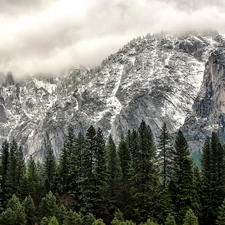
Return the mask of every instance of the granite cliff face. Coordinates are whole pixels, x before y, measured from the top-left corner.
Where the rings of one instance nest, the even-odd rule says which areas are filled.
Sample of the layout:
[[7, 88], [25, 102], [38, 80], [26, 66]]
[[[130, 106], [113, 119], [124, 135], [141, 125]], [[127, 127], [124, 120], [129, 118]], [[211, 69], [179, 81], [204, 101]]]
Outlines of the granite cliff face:
[[182, 128], [186, 135], [192, 147], [192, 150], [195, 151], [201, 147], [204, 141], [207, 136], [211, 136], [211, 132], [213, 131], [217, 133], [222, 141], [224, 142], [225, 138], [225, 55], [224, 46], [221, 44], [220, 48], [212, 52], [209, 58], [206, 63], [204, 75], [202, 85], [200, 91], [197, 96], [194, 102], [193, 107], [193, 111], [191, 115], [187, 117], [185, 122]]
[[224, 40], [222, 36], [216, 33], [192, 34], [177, 36], [172, 36], [164, 34], [156, 35], [147, 35], [133, 40], [116, 53], [111, 55], [103, 61], [100, 67], [94, 69], [82, 68], [76, 68], [67, 76], [56, 78], [29, 78], [21, 82], [14, 82], [11, 72], [7, 74], [5, 80], [1, 82], [0, 97], [0, 143], [6, 138], [10, 140], [14, 137], [23, 147], [25, 157], [32, 155], [38, 160], [44, 160], [46, 145], [50, 140], [57, 157], [59, 156], [64, 137], [67, 133], [68, 125], [73, 125], [76, 131], [84, 132], [91, 124], [97, 127], [101, 127], [105, 135], [112, 134], [117, 142], [119, 136], [130, 129], [137, 128], [143, 118], [150, 126], [157, 137], [163, 122], [167, 123], [170, 132], [174, 132], [181, 127], [186, 119], [186, 124], [183, 128], [191, 141], [204, 138], [204, 132], [198, 136], [194, 129], [198, 125], [193, 125], [191, 121], [199, 120], [199, 127], [206, 118], [210, 121], [207, 126], [218, 126], [217, 119], [223, 121], [223, 114], [225, 110], [224, 99], [223, 77], [224, 71], [222, 51]]

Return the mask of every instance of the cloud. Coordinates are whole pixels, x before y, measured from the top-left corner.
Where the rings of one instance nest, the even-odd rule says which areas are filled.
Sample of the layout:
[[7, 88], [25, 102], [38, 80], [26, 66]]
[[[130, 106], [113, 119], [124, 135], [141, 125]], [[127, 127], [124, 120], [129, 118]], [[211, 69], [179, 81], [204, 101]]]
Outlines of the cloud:
[[130, 40], [138, 36], [163, 31], [176, 32], [188, 30], [202, 30], [211, 29], [225, 32], [225, 1], [221, 0], [216, 0], [212, 1], [206, 0], [128, 0], [124, 1], [120, 0], [44, 0], [2, 0], [0, 3], [0, 25], [1, 29], [0, 42], [0, 72], [12, 71], [15, 75], [20, 76], [38, 73], [46, 73], [59, 74], [72, 67], [82, 65], [92, 66], [100, 64], [101, 61], [110, 54], [115, 52]]

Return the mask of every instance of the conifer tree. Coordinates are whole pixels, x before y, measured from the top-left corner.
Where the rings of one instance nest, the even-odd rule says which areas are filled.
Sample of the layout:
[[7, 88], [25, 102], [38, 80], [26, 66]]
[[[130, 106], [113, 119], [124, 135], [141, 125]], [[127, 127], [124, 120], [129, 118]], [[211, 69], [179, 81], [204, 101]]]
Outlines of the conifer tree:
[[144, 121], [142, 121], [138, 130], [138, 147], [135, 159], [136, 161], [134, 168], [134, 175], [132, 179], [133, 193], [135, 199], [135, 203], [137, 215], [137, 219], [141, 221], [146, 220], [149, 212], [150, 205], [152, 202], [153, 197], [156, 193], [156, 189], [158, 186], [158, 173], [155, 162], [156, 158], [156, 149], [153, 135], [149, 126], [146, 125]]
[[166, 225], [176, 225], [176, 223], [173, 215], [169, 214], [166, 219], [165, 224]]
[[60, 157], [59, 168], [59, 172], [58, 176], [59, 183], [58, 181], [60, 187], [58, 187], [59, 191], [60, 192], [66, 194], [64, 193], [70, 192], [70, 190], [76, 189], [77, 191], [77, 187], [70, 187], [72, 182], [74, 181], [77, 182], [77, 177], [73, 175], [76, 173], [76, 169], [73, 166], [77, 164], [76, 157], [75, 159], [74, 154], [76, 154], [75, 149], [76, 138], [75, 136], [73, 127], [70, 125], [68, 128], [68, 134], [64, 142], [64, 144]]
[[2, 191], [1, 196], [3, 203], [3, 207], [7, 206], [6, 205], [7, 196], [6, 191], [6, 186], [7, 174], [9, 163], [9, 143], [5, 140], [2, 145], [1, 153], [2, 151], [1, 160], [1, 185]]
[[56, 197], [52, 194], [51, 190], [45, 197], [43, 197], [40, 203], [38, 211], [39, 211], [39, 217], [40, 219], [44, 217], [50, 218], [48, 217], [56, 216], [57, 214], [58, 206], [57, 208]]
[[171, 180], [169, 186], [169, 190], [172, 197], [172, 201], [175, 206], [175, 210], [177, 214], [176, 219], [178, 224], [181, 224], [188, 208], [191, 208], [198, 207], [194, 198], [194, 185], [191, 159], [188, 157], [189, 155], [188, 145], [186, 140], [181, 131], [179, 129], [175, 142], [175, 148], [173, 152], [173, 160], [172, 175]]
[[210, 143], [210, 139], [211, 138], [207, 137], [204, 144], [203, 149], [201, 164], [202, 170], [202, 189], [201, 193], [202, 211], [202, 221], [204, 225], [207, 221], [211, 221], [209, 217], [210, 217], [211, 211], [210, 207], [211, 203], [211, 175], [212, 177], [211, 170], [211, 165], [212, 167], [211, 160], [212, 157]]
[[119, 184], [121, 177], [121, 168], [118, 154], [116, 150], [116, 146], [111, 135], [110, 135], [108, 140], [107, 147], [107, 178], [108, 192], [109, 208], [110, 214], [113, 214], [115, 210], [118, 206], [118, 200], [119, 188]]
[[50, 218], [44, 217], [41, 219], [40, 225], [48, 225], [50, 220]]
[[95, 207], [94, 213], [97, 217], [101, 217], [102, 218], [106, 212], [106, 206], [105, 208], [106, 202], [106, 194], [107, 192], [106, 187], [107, 189], [106, 182], [106, 151], [105, 140], [101, 129], [99, 127], [96, 134], [96, 148], [94, 152], [94, 157], [95, 163], [93, 172], [94, 180], [94, 194], [93, 198], [94, 202], [94, 209]]
[[159, 141], [158, 145], [159, 151], [158, 160], [160, 163], [160, 167], [163, 180], [163, 188], [166, 188], [167, 184], [168, 184], [171, 166], [172, 156], [172, 151], [173, 147], [171, 135], [167, 129], [166, 123], [164, 123], [162, 129], [161, 128], [161, 133], [159, 137]]
[[56, 169], [56, 160], [50, 143], [47, 147], [46, 155], [44, 163], [45, 177], [45, 184], [46, 190], [47, 192], [54, 189], [55, 187]]
[[202, 167], [202, 192], [201, 196], [202, 208], [202, 218], [201, 223], [207, 223], [214, 224], [218, 214], [218, 208], [222, 203], [225, 196], [224, 190], [225, 186], [225, 182], [224, 175], [225, 170], [224, 151], [217, 135], [212, 131], [212, 137], [206, 139], [203, 149], [202, 159], [201, 163]]
[[32, 198], [30, 197], [32, 196], [29, 196], [25, 198], [22, 204], [23, 205], [26, 216], [27, 224], [34, 225], [37, 220], [36, 213], [36, 209]]
[[184, 221], [183, 225], [198, 225], [198, 219], [195, 215], [191, 209], [189, 209], [186, 213], [184, 220]]
[[27, 166], [27, 172], [28, 182], [28, 186], [29, 194], [33, 200], [36, 206], [38, 203], [39, 199], [37, 191], [38, 188], [39, 190], [39, 176], [37, 166], [32, 156], [30, 156]]
[[53, 215], [50, 219], [50, 220], [48, 224], [49, 225], [59, 225], [57, 218], [54, 216]]
[[11, 199], [9, 201], [7, 205], [7, 209], [1, 214], [0, 220], [0, 224], [3, 225], [26, 225], [26, 215], [24, 209], [24, 208], [21, 203], [20, 204], [18, 197], [17, 199], [16, 195], [13, 195]]
[[82, 163], [83, 158], [82, 157], [83, 151], [85, 151], [86, 145], [86, 141], [82, 133], [80, 132], [79, 132], [77, 137], [75, 140], [74, 147], [71, 152], [69, 169], [68, 180], [69, 189], [68, 194], [73, 197], [76, 202], [76, 205], [73, 205], [73, 208], [77, 211], [79, 211], [80, 207], [81, 184], [82, 168]]
[[94, 152], [96, 151], [96, 132], [94, 127], [90, 126], [86, 134], [86, 145], [82, 153], [82, 171], [80, 183], [81, 185], [81, 199], [82, 203], [81, 212], [88, 212], [92, 213], [94, 212], [94, 208], [92, 196], [94, 195], [94, 176], [93, 172], [95, 164]]
[[12, 197], [12, 195], [17, 193], [18, 181], [19, 180], [18, 175], [18, 170], [17, 163], [18, 147], [17, 143], [14, 138], [13, 140], [10, 144], [9, 158], [9, 162], [7, 170], [6, 183], [6, 191], [8, 199]]
[[212, 153], [211, 166], [211, 198], [212, 196], [211, 203], [211, 207], [212, 211], [211, 211], [212, 221], [214, 224], [216, 217], [217, 219], [218, 208], [222, 203], [225, 196], [224, 189], [225, 191], [224, 171], [225, 173], [224, 166], [224, 151], [222, 146], [217, 135], [213, 132], [212, 131], [211, 144], [211, 155]]
[[72, 211], [71, 209], [70, 211], [68, 211], [64, 219], [63, 224], [64, 225], [83, 225], [83, 223], [81, 215], [77, 213]]
[[225, 199], [222, 204], [219, 208], [218, 214], [216, 222], [217, 225], [224, 225], [225, 223]]
[[120, 200], [120, 208], [122, 211], [125, 217], [126, 218], [131, 217], [129, 216], [133, 213], [133, 209], [132, 205], [133, 205], [131, 192], [130, 191], [131, 184], [130, 182], [131, 178], [130, 177], [132, 172], [131, 171], [131, 153], [126, 140], [122, 138], [120, 141], [118, 150], [119, 160], [120, 158], [121, 172], [121, 189], [119, 198]]
[[62, 194], [67, 192], [69, 188], [68, 189], [69, 184], [68, 183], [69, 170], [70, 164], [69, 159], [69, 152], [67, 148], [67, 140], [65, 140], [64, 143], [63, 149], [62, 149], [59, 161], [59, 164], [57, 178], [58, 182], [57, 187], [58, 192]]
[[95, 221], [91, 224], [94, 225], [105, 225], [105, 224], [102, 219], [95, 219]]

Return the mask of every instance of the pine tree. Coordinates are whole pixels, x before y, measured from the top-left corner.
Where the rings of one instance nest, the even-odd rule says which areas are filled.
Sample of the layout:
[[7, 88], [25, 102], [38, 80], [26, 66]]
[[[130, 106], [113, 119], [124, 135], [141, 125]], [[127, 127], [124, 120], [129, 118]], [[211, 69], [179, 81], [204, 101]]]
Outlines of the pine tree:
[[63, 224], [64, 225], [83, 225], [83, 223], [81, 215], [77, 213], [72, 211], [71, 209], [70, 211], [68, 211], [64, 219]]
[[67, 147], [67, 142], [65, 139], [64, 144], [63, 149], [62, 149], [59, 161], [59, 166], [57, 176], [58, 176], [57, 179], [59, 181], [57, 185], [57, 189], [60, 194], [66, 193], [67, 192], [69, 188], [67, 187], [69, 186], [68, 182], [69, 170], [70, 164], [70, 160]]
[[214, 224], [218, 214], [218, 208], [222, 203], [225, 196], [224, 190], [225, 186], [225, 182], [224, 175], [225, 170], [224, 151], [217, 135], [213, 131], [211, 139], [209, 138], [206, 139], [203, 149], [202, 162], [202, 193], [201, 197], [202, 209], [202, 216], [201, 223], [207, 223]]
[[222, 204], [219, 208], [218, 214], [216, 222], [217, 225], [224, 225], [225, 223], [225, 199]]
[[210, 139], [211, 138], [207, 137], [204, 144], [203, 149], [201, 164], [202, 170], [202, 189], [201, 194], [202, 212], [202, 221], [204, 225], [208, 220], [209, 222], [211, 211], [210, 207], [211, 203], [211, 175], [212, 177], [211, 170], [211, 165], [212, 167], [211, 160], [212, 157], [211, 152], [210, 143]]
[[40, 225], [48, 225], [50, 221], [50, 218], [44, 217], [41, 219]]
[[70, 196], [74, 198], [74, 200], [76, 203], [73, 207], [75, 211], [79, 211], [80, 207], [80, 202], [81, 188], [80, 184], [82, 172], [82, 156], [83, 152], [86, 147], [86, 141], [82, 133], [80, 132], [79, 132], [77, 137], [75, 140], [74, 147], [71, 152], [68, 179], [69, 190], [68, 193]]
[[39, 217], [40, 219], [44, 217], [49, 217], [56, 216], [57, 214], [58, 208], [56, 202], [56, 198], [52, 193], [51, 191], [43, 198], [42, 199], [39, 206]]
[[214, 223], [217, 217], [218, 209], [218, 208], [222, 203], [225, 196], [224, 189], [225, 191], [224, 171], [225, 173], [224, 166], [224, 151], [222, 146], [217, 135], [213, 132], [212, 131], [211, 144], [211, 152], [212, 156], [211, 163], [212, 163], [211, 168], [211, 198], [212, 196], [211, 202], [211, 206], [212, 212], [211, 210], [212, 222]]
[[165, 224], [166, 225], [176, 225], [175, 220], [173, 215], [169, 214], [166, 219]]
[[133, 206], [131, 191], [130, 193], [131, 182], [130, 184], [131, 168], [131, 153], [126, 140], [122, 138], [120, 141], [118, 150], [119, 160], [120, 158], [121, 172], [121, 189], [119, 198], [120, 200], [120, 208], [122, 211], [125, 217], [126, 218], [131, 217], [129, 216], [133, 213], [133, 209], [132, 204]]
[[61, 205], [58, 205], [57, 214], [56, 216], [58, 221], [60, 225], [62, 225], [65, 218], [67, 214], [68, 210], [63, 204], [59, 204]]
[[10, 143], [9, 160], [9, 164], [7, 169], [6, 178], [6, 189], [7, 197], [8, 199], [12, 197], [12, 195], [17, 193], [18, 181], [19, 180], [18, 175], [19, 175], [18, 172], [17, 161], [18, 147], [17, 142], [13, 139], [14, 140]]
[[44, 164], [45, 174], [45, 182], [46, 190], [47, 192], [54, 189], [55, 187], [56, 169], [56, 160], [50, 143], [47, 147], [46, 155]]
[[118, 205], [119, 183], [121, 178], [121, 169], [120, 162], [118, 154], [116, 150], [116, 146], [111, 135], [110, 135], [108, 140], [107, 147], [107, 178], [108, 194], [109, 212], [111, 214], [113, 214], [118, 206]]
[[82, 203], [81, 212], [88, 212], [93, 213], [94, 211], [94, 205], [92, 197], [94, 194], [94, 176], [93, 172], [95, 164], [94, 153], [96, 149], [96, 132], [93, 126], [90, 126], [86, 134], [86, 146], [83, 150], [82, 155], [82, 172], [80, 181], [81, 187], [81, 199]]
[[95, 221], [91, 224], [94, 225], [105, 225], [105, 224], [102, 219], [95, 219]]
[[189, 209], [186, 213], [183, 225], [198, 225], [198, 218], [196, 217], [191, 209]]
[[158, 186], [158, 173], [155, 162], [156, 158], [156, 149], [153, 135], [149, 126], [148, 127], [143, 120], [138, 130], [138, 147], [136, 155], [134, 159], [136, 161], [134, 169], [134, 175], [132, 179], [133, 193], [135, 200], [135, 204], [136, 208], [137, 216], [136, 216], [138, 220], [142, 221], [146, 220], [148, 215], [149, 209], [153, 199], [153, 197], [156, 193], [156, 189]]
[[32, 198], [30, 197], [32, 196], [29, 196], [25, 198], [22, 204], [23, 205], [26, 216], [27, 224], [34, 225], [37, 220], [36, 213], [36, 209]]
[[24, 209], [24, 208], [21, 203], [20, 204], [18, 197], [17, 199], [16, 195], [13, 195], [11, 199], [9, 201], [7, 205], [7, 209], [1, 214], [0, 220], [0, 224], [3, 225], [26, 225], [26, 215]]
[[101, 217], [102, 219], [106, 213], [106, 207], [105, 209], [106, 201], [106, 194], [107, 192], [106, 187], [107, 189], [106, 182], [106, 151], [105, 140], [101, 129], [99, 127], [96, 134], [96, 147], [94, 153], [95, 164], [94, 167], [93, 171], [94, 181], [94, 194], [93, 198], [94, 202], [94, 213], [97, 217]]
[[160, 166], [163, 180], [163, 188], [166, 188], [167, 185], [169, 180], [171, 166], [172, 156], [172, 151], [173, 147], [171, 135], [167, 129], [166, 123], [164, 123], [162, 129], [161, 128], [161, 133], [159, 137], [159, 141], [158, 146], [159, 150], [158, 161], [160, 162]]
[[37, 196], [38, 182], [39, 179], [38, 174], [37, 166], [31, 155], [27, 165], [27, 170], [28, 182], [28, 186], [29, 194], [37, 206], [37, 202], [39, 201], [39, 197]]
[[194, 185], [192, 167], [192, 162], [190, 158], [188, 157], [189, 155], [188, 145], [186, 140], [181, 131], [179, 129], [175, 142], [175, 148], [173, 152], [173, 160], [172, 175], [171, 180], [169, 186], [169, 190], [172, 197], [172, 201], [175, 206], [175, 210], [177, 214], [176, 219], [178, 224], [181, 224], [188, 208], [193, 208], [197, 205], [194, 198]]
[[58, 187], [60, 193], [64, 193], [64, 194], [70, 191], [70, 185], [71, 179], [73, 180], [77, 180], [77, 178], [72, 176], [75, 175], [70, 173], [74, 173], [74, 168], [70, 165], [72, 164], [73, 165], [77, 163], [77, 161], [74, 162], [74, 160], [73, 156], [75, 152], [75, 144], [76, 140], [73, 127], [70, 125], [68, 129], [68, 134], [64, 142], [64, 145], [60, 156], [59, 167], [59, 171], [58, 178], [59, 182], [58, 182], [60, 187]]
[[51, 218], [49, 222], [48, 225], [59, 225], [57, 218], [54, 216], [52, 217]]
[[1, 153], [2, 151], [1, 160], [1, 178], [2, 176], [1, 183], [2, 192], [1, 194], [1, 198], [3, 202], [3, 207], [7, 206], [6, 205], [7, 197], [6, 190], [6, 186], [7, 174], [9, 163], [9, 144], [6, 139], [2, 145]]

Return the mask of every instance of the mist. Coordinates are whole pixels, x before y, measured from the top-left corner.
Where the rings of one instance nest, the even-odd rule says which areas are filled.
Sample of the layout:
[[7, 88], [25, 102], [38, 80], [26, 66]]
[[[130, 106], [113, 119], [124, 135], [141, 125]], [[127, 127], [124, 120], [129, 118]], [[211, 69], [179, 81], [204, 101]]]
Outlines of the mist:
[[0, 42], [0, 72], [5, 73], [9, 71], [13, 72], [14, 76], [21, 77], [41, 73], [59, 75], [72, 68], [81, 65], [89, 66], [90, 67], [99, 65], [102, 60], [109, 55], [115, 52], [130, 40], [138, 36], [150, 33], [155, 33], [163, 31], [168, 32], [201, 31], [206, 30], [216, 30], [221, 33], [225, 33], [225, 0], [216, 0], [212, 1], [206, 0], [131, 0], [124, 1], [120, 0], [53, 0], [16, 0], [2, 0], [0, 3], [0, 25], [1, 29]]

